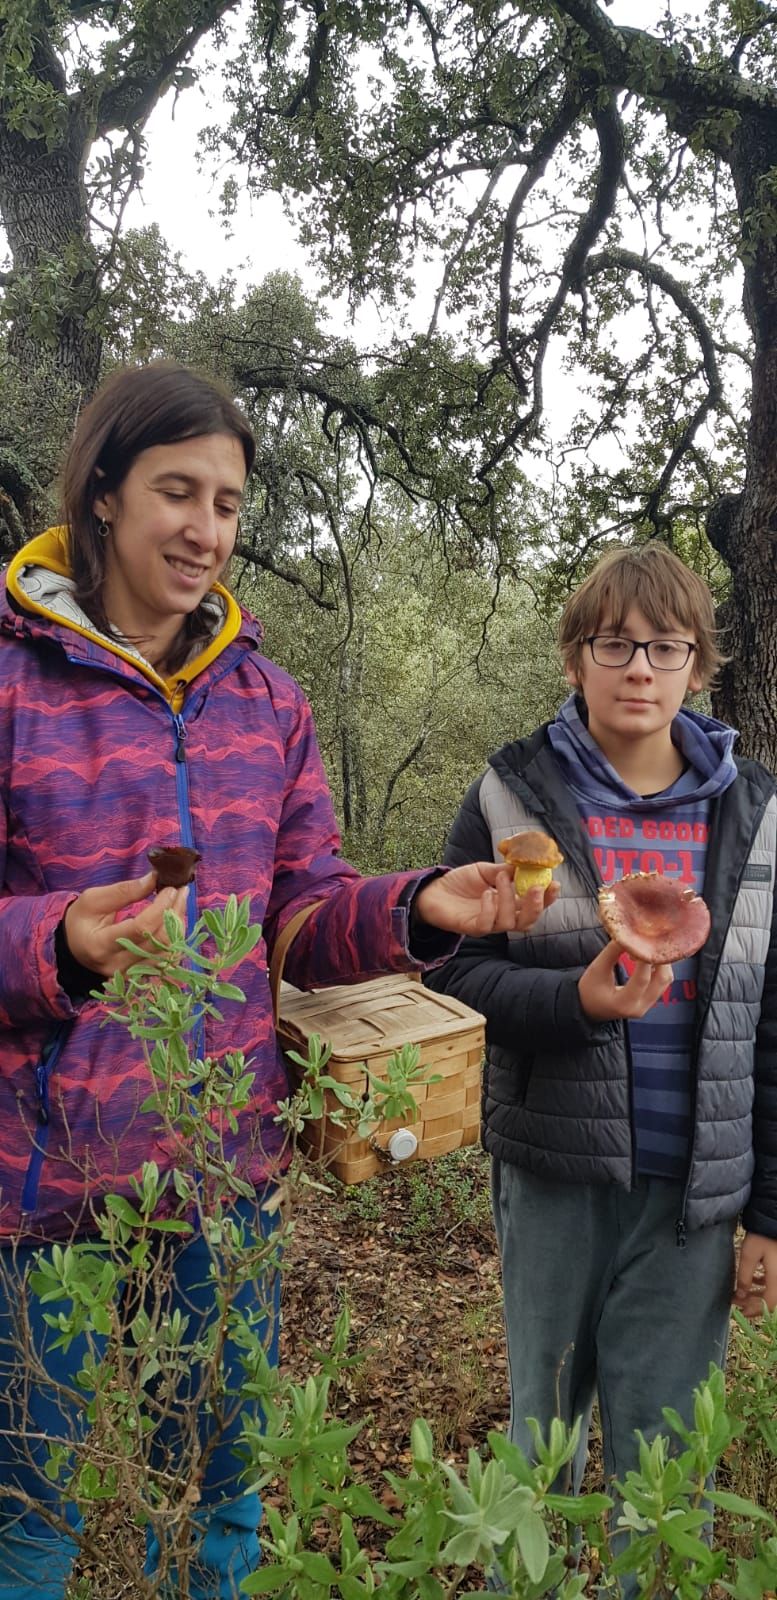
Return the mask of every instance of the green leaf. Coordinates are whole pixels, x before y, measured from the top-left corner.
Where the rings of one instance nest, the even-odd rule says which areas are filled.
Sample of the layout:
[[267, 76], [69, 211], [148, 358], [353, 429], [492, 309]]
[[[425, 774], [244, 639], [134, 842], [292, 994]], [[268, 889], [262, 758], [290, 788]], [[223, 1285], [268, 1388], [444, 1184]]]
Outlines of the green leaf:
[[220, 981], [211, 985], [211, 992], [220, 999], [227, 999], [242, 1002], [246, 999], [245, 994], [237, 985]]
[[270, 1594], [278, 1592], [299, 1575], [299, 1567], [288, 1565], [267, 1565], [263, 1562], [259, 1569], [242, 1580], [241, 1585], [241, 1593], [252, 1595], [257, 1594]]
[[131, 1226], [144, 1227], [144, 1219], [125, 1197], [119, 1195], [111, 1194], [106, 1197], [105, 1204], [106, 1210]]
[[664, 1517], [661, 1523], [661, 1535], [664, 1542], [669, 1548], [689, 1561], [700, 1564], [703, 1569], [711, 1559], [711, 1552], [707, 1545], [684, 1530], [677, 1520]]
[[321, 1552], [311, 1551], [301, 1551], [299, 1557], [300, 1566], [305, 1575], [320, 1583], [330, 1587], [336, 1583], [339, 1575], [337, 1570], [327, 1556]]
[[539, 1582], [545, 1573], [550, 1553], [547, 1529], [541, 1515], [535, 1511], [530, 1511], [520, 1521], [516, 1530], [517, 1544], [529, 1578], [534, 1582]]
[[774, 1524], [774, 1518], [769, 1511], [737, 1493], [725, 1490], [715, 1490], [708, 1493], [708, 1498], [712, 1503], [729, 1512], [739, 1514], [748, 1519]]
[[367, 1485], [355, 1482], [342, 1490], [339, 1498], [341, 1504], [351, 1515], [361, 1518], [368, 1518], [387, 1527], [395, 1526], [397, 1520], [374, 1495]]
[[[441, 1560], [443, 1564], [464, 1567], [471, 1565], [477, 1558], [481, 1549], [481, 1534], [479, 1528], [468, 1530], [462, 1530], [454, 1535], [447, 1543], [441, 1553]], [[427, 1562], [424, 1569], [428, 1568]]]
[[601, 1518], [614, 1504], [612, 1497], [602, 1493], [597, 1493], [576, 1497], [548, 1493], [543, 1498], [543, 1503], [547, 1509], [559, 1514], [574, 1525]]
[[394, 1561], [379, 1560], [376, 1564], [377, 1571], [391, 1572], [409, 1578], [418, 1577], [429, 1572], [429, 1561], [423, 1557]]

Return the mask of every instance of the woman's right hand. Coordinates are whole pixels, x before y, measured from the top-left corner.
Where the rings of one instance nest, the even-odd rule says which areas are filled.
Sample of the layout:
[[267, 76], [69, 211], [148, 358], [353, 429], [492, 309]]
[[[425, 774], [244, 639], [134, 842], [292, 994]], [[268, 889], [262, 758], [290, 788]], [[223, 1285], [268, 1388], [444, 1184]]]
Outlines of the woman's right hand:
[[[119, 939], [129, 939], [142, 946], [152, 936], [165, 941], [164, 915], [167, 910], [175, 912], [185, 925], [187, 889], [164, 888], [155, 895], [156, 874], [152, 871], [142, 877], [86, 890], [68, 907], [64, 920], [64, 932], [69, 951], [75, 960], [91, 971], [110, 978], [116, 971], [126, 971], [138, 957], [120, 946]], [[117, 921], [117, 915], [127, 907], [145, 899], [150, 901], [137, 915]]]
[[582, 1008], [588, 1018], [596, 1022], [640, 1018], [656, 1004], [672, 980], [674, 973], [670, 964], [655, 966], [636, 960], [626, 983], [619, 983], [616, 968], [624, 953], [620, 944], [611, 940], [584, 972], [579, 981], [578, 988]]

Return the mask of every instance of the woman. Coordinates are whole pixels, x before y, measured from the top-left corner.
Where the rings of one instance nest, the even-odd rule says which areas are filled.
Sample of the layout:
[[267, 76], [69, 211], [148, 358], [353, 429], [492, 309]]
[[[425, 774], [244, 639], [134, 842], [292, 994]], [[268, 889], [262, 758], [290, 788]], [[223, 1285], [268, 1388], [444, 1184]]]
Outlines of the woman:
[[[337, 830], [308, 705], [296, 683], [261, 654], [261, 628], [219, 581], [232, 554], [255, 443], [243, 415], [216, 385], [185, 368], [163, 364], [115, 373], [82, 415], [64, 468], [65, 524], [30, 542], [10, 564], [0, 605], [0, 859], [3, 887], [0, 902], [0, 1233], [21, 1267], [41, 1241], [89, 1235], [102, 1194], [132, 1194], [131, 1179], [148, 1159], [171, 1165], [152, 1113], [141, 1110], [149, 1088], [140, 1049], [89, 994], [131, 959], [118, 940], [161, 935], [167, 908], [191, 924], [203, 909], [246, 894], [264, 937], [233, 974], [248, 1000], [205, 1022], [200, 1054], [242, 1049], [255, 1071], [253, 1098], [226, 1153], [258, 1192], [276, 1181], [282, 1136], [272, 1117], [287, 1085], [274, 1034], [266, 960], [281, 929], [302, 905], [322, 900], [290, 947], [285, 974], [298, 987], [313, 987], [432, 964], [452, 953], [458, 935], [528, 928], [543, 908], [539, 891], [517, 901], [509, 869], [489, 863], [364, 879], [338, 856]], [[62, 1527], [57, 1491], [42, 1475], [46, 1435], [63, 1429], [51, 1395], [32, 1393], [28, 1405], [42, 1443], [5, 1451], [0, 1549], [0, 1600], [62, 1600], [75, 1544]], [[217, 1448], [202, 1487], [203, 1537], [193, 1596], [231, 1595], [258, 1560], [256, 1496], [240, 1494], [239, 1463]], [[155, 891], [147, 848], [177, 842], [201, 851], [196, 888]], [[45, 1354], [51, 1384], [72, 1383], [83, 1350]], [[187, 1294], [200, 1273], [194, 1244], [179, 1252], [175, 1275]], [[15, 1418], [8, 1401], [0, 1428], [12, 1435]], [[26, 1492], [45, 1514], [24, 1509]]]

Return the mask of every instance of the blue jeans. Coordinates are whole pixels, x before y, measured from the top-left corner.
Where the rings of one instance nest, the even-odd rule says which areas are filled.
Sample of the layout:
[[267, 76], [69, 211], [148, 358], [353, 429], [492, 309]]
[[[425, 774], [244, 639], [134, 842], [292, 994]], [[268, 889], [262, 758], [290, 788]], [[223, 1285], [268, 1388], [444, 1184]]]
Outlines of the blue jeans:
[[[56, 1334], [43, 1322], [43, 1309], [29, 1291], [24, 1297], [29, 1339], [47, 1379], [31, 1382], [18, 1348], [18, 1286], [37, 1251], [37, 1246], [4, 1252], [5, 1270], [0, 1277], [0, 1600], [63, 1600], [77, 1546], [81, 1522], [77, 1506], [62, 1500], [58, 1486], [45, 1477], [49, 1440], [77, 1438], [84, 1409], [75, 1380], [86, 1353], [86, 1340], [77, 1338], [66, 1352], [51, 1347]], [[241, 1463], [233, 1452], [248, 1406], [221, 1428], [209, 1412], [199, 1414], [201, 1443], [212, 1444], [201, 1483], [199, 1505], [192, 1519], [198, 1536], [188, 1589], [191, 1600], [231, 1600], [239, 1594], [240, 1579], [256, 1569], [261, 1556], [257, 1531], [262, 1509], [258, 1494], [240, 1491]], [[188, 1317], [187, 1342], [214, 1318], [216, 1310], [209, 1270], [212, 1257], [199, 1231], [173, 1252], [169, 1309]], [[277, 1365], [280, 1285], [277, 1270], [258, 1281], [242, 1285], [232, 1304], [254, 1319], [271, 1365]], [[168, 1465], [172, 1473], [190, 1431], [190, 1397], [197, 1393], [201, 1376], [196, 1366], [188, 1371], [154, 1439], [154, 1466]], [[228, 1411], [235, 1411], [235, 1392], [239, 1392], [242, 1370], [237, 1347], [226, 1342], [223, 1357], [224, 1380], [232, 1394]], [[156, 1572], [160, 1555], [158, 1538], [148, 1534], [146, 1573]], [[243, 1201], [234, 1210], [255, 1230], [257, 1204]], [[258, 1213], [262, 1233], [267, 1238], [275, 1226], [264, 1210]], [[171, 1591], [180, 1596], [175, 1574], [171, 1573]], [[24, 1494], [36, 1504], [34, 1509], [24, 1506]]]

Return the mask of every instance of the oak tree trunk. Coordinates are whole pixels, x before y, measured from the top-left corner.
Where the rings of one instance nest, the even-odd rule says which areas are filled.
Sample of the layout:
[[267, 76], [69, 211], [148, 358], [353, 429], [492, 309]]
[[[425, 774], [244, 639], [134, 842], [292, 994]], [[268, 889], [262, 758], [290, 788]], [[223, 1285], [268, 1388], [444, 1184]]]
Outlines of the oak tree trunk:
[[[76, 404], [89, 398], [98, 380], [102, 339], [88, 317], [96, 296], [96, 255], [90, 239], [83, 166], [89, 142], [82, 116], [71, 112], [65, 136], [50, 150], [42, 139], [28, 140], [0, 121], [0, 211], [13, 258], [14, 310], [8, 348], [23, 373], [31, 376], [50, 373], [61, 380]], [[61, 273], [61, 290], [57, 293], [57, 273]]]
[[[777, 127], [744, 117], [732, 141], [731, 163], [745, 247], [744, 310], [753, 335], [755, 350], [744, 491], [715, 508], [709, 523], [710, 538], [731, 570], [731, 594], [722, 619], [726, 628], [723, 643], [730, 660], [714, 700], [715, 712], [742, 731], [741, 750], [777, 772], [777, 242], [767, 228], [758, 228], [758, 213], [765, 205], [764, 176], [777, 168]], [[748, 228], [757, 230], [750, 246]]]
[[367, 791], [360, 720], [364, 658], [364, 639], [359, 631], [341, 647], [339, 681], [340, 704], [339, 709], [343, 819], [345, 831], [358, 839], [365, 833], [368, 818]]

